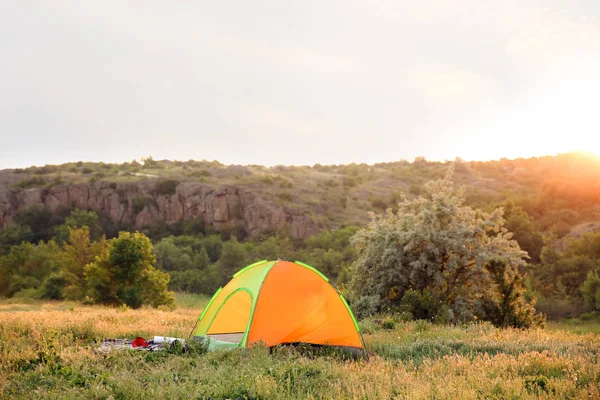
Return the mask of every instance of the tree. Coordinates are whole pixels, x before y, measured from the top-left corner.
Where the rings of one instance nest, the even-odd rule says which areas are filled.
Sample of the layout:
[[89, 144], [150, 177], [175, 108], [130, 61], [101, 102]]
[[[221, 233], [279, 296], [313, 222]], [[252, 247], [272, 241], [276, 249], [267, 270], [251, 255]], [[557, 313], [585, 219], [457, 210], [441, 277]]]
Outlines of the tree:
[[89, 228], [87, 226], [80, 228], [69, 228], [69, 237], [68, 242], [63, 245], [63, 274], [65, 285], [64, 294], [67, 299], [74, 300], [79, 300], [83, 299], [87, 291], [87, 285], [86, 278], [84, 273], [86, 265], [94, 261], [96, 257], [105, 253], [109, 243], [104, 237], [95, 242], [91, 242]]
[[184, 235], [176, 237], [172, 236], [163, 239], [154, 246], [154, 250], [159, 264], [164, 271], [181, 271], [193, 269], [202, 270], [208, 267], [210, 263], [209, 257], [205, 248], [204, 249], [202, 239], [196, 237]]
[[535, 228], [531, 218], [522, 208], [510, 200], [503, 205], [504, 212], [505, 226], [509, 231], [513, 233], [513, 237], [519, 244], [520, 248], [527, 252], [532, 263], [540, 263], [540, 255], [544, 242], [542, 236]]
[[37, 205], [32, 205], [23, 209], [18, 212], [15, 221], [17, 224], [23, 227], [29, 227], [29, 229], [32, 234], [30, 241], [36, 243], [42, 240], [47, 241], [52, 237], [53, 227], [62, 222], [62, 217], [60, 215], [54, 214], [42, 207]]
[[544, 317], [537, 313], [531, 302], [526, 301], [524, 294], [526, 290], [523, 277], [516, 271], [507, 267], [506, 263], [500, 260], [493, 260], [486, 266], [491, 276], [493, 285], [489, 289], [486, 296], [482, 297], [482, 306], [485, 318], [498, 326], [509, 327], [526, 327], [532, 325], [544, 326], [545, 322]]
[[203, 239], [203, 245], [207, 252], [211, 262], [215, 262], [219, 260], [223, 247], [223, 242], [219, 236], [215, 235], [210, 235]]
[[93, 241], [100, 239], [102, 235], [102, 229], [99, 224], [98, 216], [95, 212], [82, 210], [75, 208], [65, 220], [64, 224], [55, 227], [55, 240], [60, 243], [65, 242], [69, 239], [70, 231], [72, 229], [87, 227], [89, 232], [90, 239]]
[[9, 252], [12, 246], [19, 245], [22, 241], [28, 242], [32, 242], [35, 236], [31, 229], [28, 225], [23, 226], [21, 225], [13, 225], [0, 230], [0, 255], [5, 254]]
[[570, 237], [560, 241], [550, 240], [543, 249], [541, 257], [542, 265], [536, 272], [542, 292], [546, 295], [554, 295], [558, 287], [563, 287], [567, 295], [573, 298], [581, 300], [581, 286], [588, 276], [589, 272], [600, 269], [600, 233], [585, 233], [578, 238]]
[[467, 321], [477, 318], [487, 318], [482, 300], [492, 291], [499, 296], [507, 295], [495, 288], [494, 277], [490, 267], [492, 261], [498, 260], [506, 265], [504, 273], [510, 276], [517, 276], [519, 267], [524, 266], [526, 254], [519, 247], [517, 242], [511, 239], [512, 234], [504, 227], [503, 212], [500, 208], [489, 214], [464, 205], [463, 189], [454, 190], [451, 171], [445, 178], [427, 183], [424, 187], [424, 195], [411, 201], [404, 197], [398, 204], [398, 210], [395, 214], [389, 209], [385, 215], [372, 215], [372, 221], [367, 227], [357, 232], [351, 241], [357, 247], [358, 257], [352, 268], [351, 294], [358, 303], [372, 305], [375, 298], [378, 302], [377, 310], [399, 307], [408, 291], [427, 292], [433, 301], [440, 301], [449, 306], [451, 313], [447, 319], [455, 321]]
[[355, 258], [355, 250], [350, 244], [350, 238], [358, 231], [358, 227], [343, 227], [335, 231], [324, 230], [320, 234], [307, 238], [304, 244], [304, 248], [298, 253], [299, 259], [315, 267], [324, 273], [329, 278], [339, 283], [343, 283], [344, 278], [343, 273], [345, 269], [351, 265]]
[[218, 267], [221, 283], [223, 284], [230, 280], [234, 273], [247, 265], [248, 261], [248, 255], [243, 245], [241, 244], [233, 237], [232, 239], [224, 243], [221, 256], [218, 262]]
[[600, 278], [596, 271], [589, 271], [586, 281], [582, 284], [581, 291], [585, 302], [587, 306], [595, 310], [600, 310]]
[[116, 305], [124, 304], [133, 308], [138, 308], [145, 304], [150, 304], [155, 307], [162, 305], [174, 306], [174, 297], [172, 292], [168, 292], [169, 275], [155, 268], [156, 259], [153, 253], [151, 241], [142, 233], [120, 232], [118, 238], [112, 240], [107, 252], [96, 257], [95, 261], [87, 265], [84, 270], [88, 288], [88, 294], [93, 302]]
[[9, 297], [17, 295], [24, 295], [27, 297], [40, 298], [44, 298], [44, 282], [49, 275], [59, 272], [61, 268], [60, 249], [58, 245], [53, 241], [46, 243], [42, 241], [35, 245], [24, 242], [19, 245], [13, 246], [8, 254], [0, 258], [0, 294]]

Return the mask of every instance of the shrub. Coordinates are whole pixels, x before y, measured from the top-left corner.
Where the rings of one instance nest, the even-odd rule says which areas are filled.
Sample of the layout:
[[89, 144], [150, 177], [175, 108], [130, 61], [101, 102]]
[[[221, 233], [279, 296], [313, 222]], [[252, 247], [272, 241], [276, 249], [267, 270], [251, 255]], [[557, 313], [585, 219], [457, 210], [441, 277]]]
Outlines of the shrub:
[[60, 300], [64, 299], [64, 290], [66, 281], [62, 273], [52, 273], [44, 282], [42, 293], [42, 298], [55, 300]]
[[[210, 171], [206, 170], [202, 170], [198, 171], [191, 171], [186, 173], [187, 178], [194, 178], [200, 180], [201, 182], [205, 182], [207, 177], [211, 176], [211, 175]], [[184, 169], [188, 168], [184, 165]]]
[[139, 198], [134, 199], [133, 204], [133, 209], [135, 214], [137, 214], [141, 212], [146, 206], [149, 206], [154, 203], [153, 199], [141, 197]]
[[352, 303], [352, 307], [353, 311], [357, 318], [362, 319], [375, 314], [380, 306], [381, 301], [379, 297], [374, 295], [372, 296], [362, 296]]
[[45, 165], [45, 166], [37, 168], [34, 171], [35, 174], [39, 175], [43, 175], [53, 173], [58, 171], [58, 166], [52, 165]]
[[386, 200], [380, 197], [377, 197], [371, 201], [371, 204], [374, 208], [379, 209], [386, 209], [388, 205], [387, 206]]
[[537, 301], [536, 306], [536, 310], [541, 313], [547, 315], [549, 319], [558, 319], [574, 317], [584, 311], [584, 306], [574, 301], [574, 299], [567, 297], [555, 298], [557, 297], [540, 297]]
[[40, 177], [32, 177], [32, 178], [19, 181], [15, 186], [23, 189], [28, 188], [43, 186], [46, 184], [46, 180], [44, 178]]
[[372, 334], [380, 330], [380, 326], [377, 324], [371, 319], [364, 319], [359, 322], [360, 331], [363, 333], [368, 334]]
[[382, 328], [390, 330], [395, 328], [396, 324], [396, 322], [390, 317], [386, 317], [383, 321], [381, 325]]
[[587, 276], [587, 278], [582, 285], [581, 292], [584, 298], [586, 306], [590, 307], [592, 309], [596, 310], [600, 310], [600, 278], [596, 271], [590, 271]]
[[176, 189], [180, 182], [174, 179], [170, 179], [168, 180], [164, 180], [156, 182], [154, 192], [158, 195], [166, 195], [168, 196], [173, 195], [176, 193]]
[[357, 182], [357, 180], [355, 177], [349, 176], [345, 176], [343, 179], [342, 184], [343, 182], [343, 186], [348, 187], [352, 187], [356, 186]]
[[411, 316], [411, 319], [433, 321], [443, 323], [448, 322], [452, 316], [449, 306], [443, 302], [441, 296], [436, 295], [433, 291], [429, 290], [420, 291], [410, 290], [402, 297], [400, 304], [400, 311]]
[[421, 185], [415, 184], [411, 184], [411, 185], [409, 189], [409, 193], [410, 193], [417, 196], [421, 195], [423, 193], [423, 189]]
[[146, 158], [142, 158], [143, 164], [143, 168], [145, 169], [154, 168], [158, 167], [158, 162], [153, 159], [152, 156], [150, 156]]
[[288, 202], [292, 202], [292, 194], [288, 192], [281, 192], [283, 193], [279, 193], [278, 196], [281, 200]]
[[273, 185], [275, 182], [273, 178], [269, 176], [264, 176], [260, 178], [260, 181], [265, 184], [269, 185]]

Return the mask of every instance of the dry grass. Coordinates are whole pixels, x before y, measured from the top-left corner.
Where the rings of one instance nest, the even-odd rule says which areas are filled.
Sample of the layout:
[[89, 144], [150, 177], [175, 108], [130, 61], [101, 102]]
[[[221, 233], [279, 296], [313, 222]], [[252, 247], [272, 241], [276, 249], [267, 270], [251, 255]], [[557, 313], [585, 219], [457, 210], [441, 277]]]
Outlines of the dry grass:
[[29, 304], [0, 304], [0, 398], [150, 398], [171, 399], [180, 398], [223, 399], [244, 398], [265, 399], [326, 398], [381, 399], [400, 398], [421, 399], [540, 398], [600, 398], [600, 336], [592, 333], [578, 334], [565, 331], [533, 330], [500, 330], [484, 324], [461, 327], [436, 326], [425, 322], [397, 323], [394, 329], [384, 330], [369, 320], [364, 322], [365, 340], [372, 355], [369, 361], [349, 361], [333, 355], [311, 356], [285, 348], [271, 353], [265, 348], [203, 354], [191, 353], [126, 353], [99, 355], [94, 350], [102, 338], [163, 335], [188, 336], [202, 307], [182, 308], [173, 312], [148, 309], [136, 310], [121, 310], [64, 303]]

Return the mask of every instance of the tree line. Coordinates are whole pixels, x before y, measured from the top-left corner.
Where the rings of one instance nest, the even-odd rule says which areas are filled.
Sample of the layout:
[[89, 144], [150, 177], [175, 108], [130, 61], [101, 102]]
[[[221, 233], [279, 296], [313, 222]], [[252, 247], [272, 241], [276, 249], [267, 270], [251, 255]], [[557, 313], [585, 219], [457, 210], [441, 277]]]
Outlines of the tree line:
[[235, 271], [255, 261], [282, 257], [301, 260], [316, 267], [332, 279], [347, 296], [359, 316], [395, 311], [407, 318], [451, 322], [487, 319], [498, 325], [527, 326], [544, 323], [540, 311], [552, 317], [565, 317], [598, 310], [600, 306], [600, 232], [565, 238], [540, 230], [526, 203], [512, 198], [484, 211], [467, 205], [468, 191], [456, 189], [451, 174], [423, 185], [418, 196], [407, 197], [394, 192], [394, 204], [386, 211], [373, 214], [371, 223], [364, 227], [350, 226], [320, 233], [303, 241], [294, 240], [283, 233], [268, 234], [251, 240], [238, 232], [213, 232], [197, 220], [155, 225], [142, 234], [128, 227], [114, 227], [93, 212], [74, 209], [53, 214], [37, 207], [20, 211], [14, 225], [0, 231], [0, 296], [80, 300], [88, 303], [121, 304], [138, 307], [144, 304], [172, 306], [172, 290], [210, 294], [227, 282]]

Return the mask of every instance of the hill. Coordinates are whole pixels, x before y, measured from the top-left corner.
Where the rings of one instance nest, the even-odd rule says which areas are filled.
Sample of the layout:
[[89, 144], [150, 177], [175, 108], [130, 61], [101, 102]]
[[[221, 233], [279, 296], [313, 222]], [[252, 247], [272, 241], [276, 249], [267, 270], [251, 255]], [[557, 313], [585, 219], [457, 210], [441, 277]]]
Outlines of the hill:
[[343, 226], [365, 224], [369, 211], [379, 212], [395, 204], [401, 194], [411, 197], [420, 195], [424, 182], [443, 176], [449, 168], [453, 168], [456, 185], [465, 185], [468, 204], [488, 210], [510, 201], [521, 207], [532, 219], [537, 230], [562, 237], [579, 224], [600, 221], [600, 158], [589, 154], [572, 153], [549, 157], [481, 162], [429, 162], [422, 158], [370, 165], [365, 164], [294, 166], [224, 165], [215, 161], [176, 161], [145, 159], [141, 162], [114, 164], [82, 162], [0, 171], [0, 228], [10, 226], [24, 210], [34, 207], [45, 210], [59, 217], [73, 208], [95, 211], [115, 227], [148, 230], [152, 225], [194, 220], [218, 231], [237, 231], [243, 236], [255, 237], [264, 233], [286, 231], [291, 237], [304, 239], [324, 229], [336, 229]]

